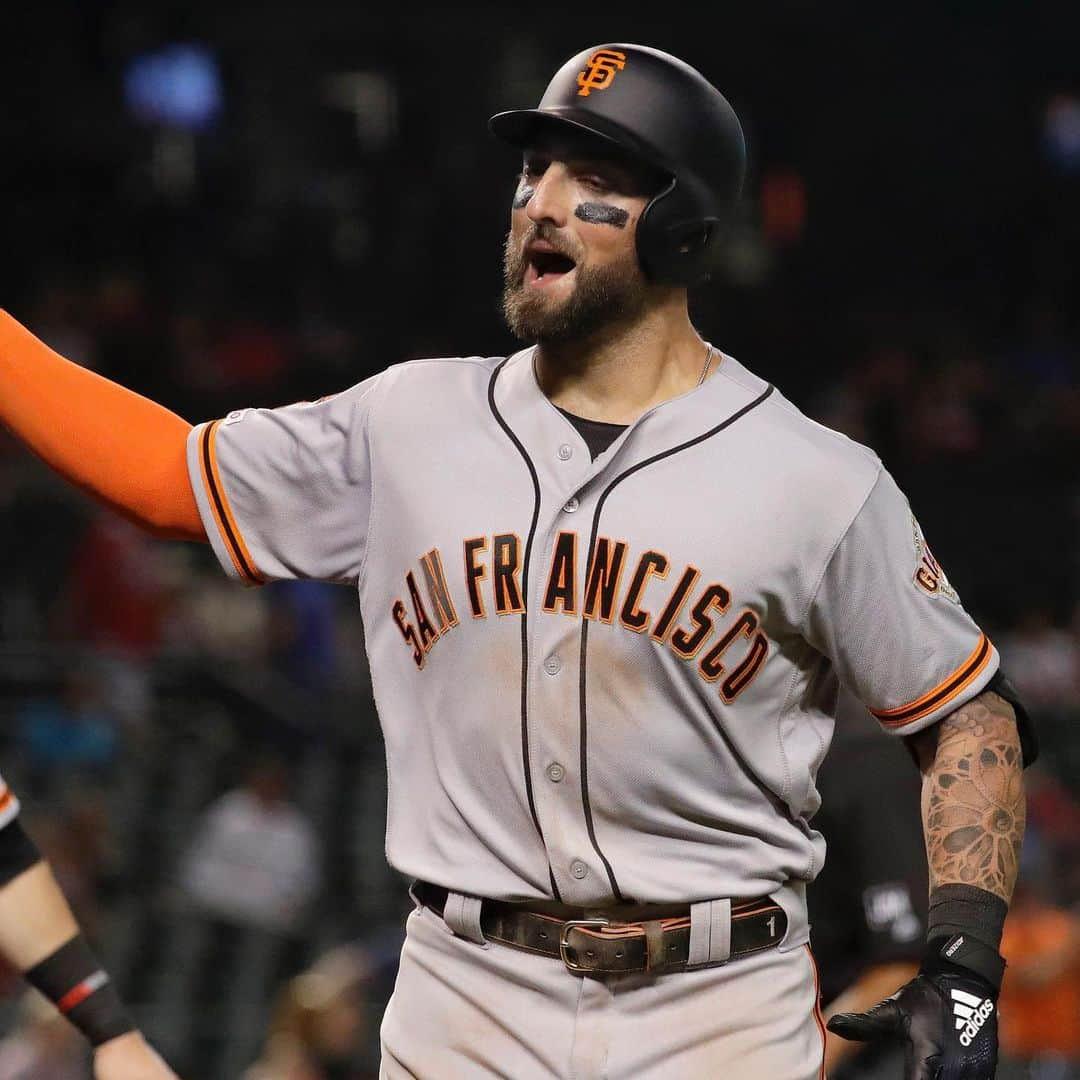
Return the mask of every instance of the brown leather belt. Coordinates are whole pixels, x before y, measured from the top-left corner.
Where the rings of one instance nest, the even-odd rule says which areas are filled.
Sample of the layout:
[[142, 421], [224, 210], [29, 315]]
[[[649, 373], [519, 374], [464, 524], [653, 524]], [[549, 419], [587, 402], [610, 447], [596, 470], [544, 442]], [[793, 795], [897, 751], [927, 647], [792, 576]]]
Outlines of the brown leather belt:
[[[580, 917], [562, 918], [528, 909], [526, 905], [483, 899], [479, 924], [486, 939], [526, 951], [560, 959], [574, 974], [602, 976], [646, 971], [667, 973], [687, 970], [690, 945], [690, 906], [685, 904], [685, 912], [661, 918], [621, 922], [594, 909], [580, 909]], [[730, 960], [770, 948], [782, 941], [788, 924], [784, 911], [769, 897], [732, 903]], [[448, 893], [445, 888], [418, 880], [411, 889], [420, 903], [442, 916]]]

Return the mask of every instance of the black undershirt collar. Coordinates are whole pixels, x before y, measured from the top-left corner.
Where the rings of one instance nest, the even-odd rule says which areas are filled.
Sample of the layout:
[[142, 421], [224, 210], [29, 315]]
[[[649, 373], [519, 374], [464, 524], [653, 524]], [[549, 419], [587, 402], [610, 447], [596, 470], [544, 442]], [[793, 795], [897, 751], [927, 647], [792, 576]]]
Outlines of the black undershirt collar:
[[587, 419], [571, 413], [560, 407], [556, 406], [560, 413], [570, 421], [588, 446], [592, 460], [608, 448], [628, 426]]

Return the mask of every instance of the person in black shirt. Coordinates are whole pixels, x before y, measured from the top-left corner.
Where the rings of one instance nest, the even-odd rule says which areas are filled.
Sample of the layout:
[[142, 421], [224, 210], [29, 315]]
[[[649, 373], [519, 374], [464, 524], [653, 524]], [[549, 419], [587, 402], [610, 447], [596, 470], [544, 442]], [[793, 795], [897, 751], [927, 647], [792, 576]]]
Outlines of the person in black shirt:
[[[808, 891], [812, 948], [819, 971], [824, 1016], [867, 1009], [916, 974], [925, 945], [928, 896], [927, 864], [919, 808], [920, 774], [902, 744], [883, 733], [856, 698], [843, 691], [833, 743], [817, 777], [823, 805], [812, 821], [828, 842], [825, 866]], [[902, 1076], [902, 1051], [897, 1047], [850, 1042], [828, 1032], [824, 1064], [830, 1080], [866, 1080]]]

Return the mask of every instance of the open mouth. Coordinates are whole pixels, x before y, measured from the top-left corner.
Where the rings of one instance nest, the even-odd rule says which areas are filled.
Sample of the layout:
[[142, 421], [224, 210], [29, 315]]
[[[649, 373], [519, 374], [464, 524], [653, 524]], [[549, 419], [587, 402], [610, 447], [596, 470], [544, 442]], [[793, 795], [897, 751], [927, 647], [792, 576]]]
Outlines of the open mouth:
[[525, 283], [546, 286], [561, 278], [575, 269], [576, 264], [573, 259], [559, 252], [533, 249], [529, 252], [525, 278]]

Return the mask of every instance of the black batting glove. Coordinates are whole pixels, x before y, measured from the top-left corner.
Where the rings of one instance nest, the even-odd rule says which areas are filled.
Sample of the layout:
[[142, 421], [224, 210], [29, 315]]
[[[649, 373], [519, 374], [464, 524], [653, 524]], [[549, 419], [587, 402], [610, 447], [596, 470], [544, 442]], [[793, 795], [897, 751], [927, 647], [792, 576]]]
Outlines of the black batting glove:
[[903, 1041], [905, 1052], [905, 1080], [993, 1080], [997, 1064], [998, 1044], [997, 999], [1004, 963], [995, 951], [961, 936], [930, 944], [918, 975], [885, 1000], [862, 1013], [840, 1013], [828, 1020], [827, 1029], [844, 1038], [860, 1042]]

